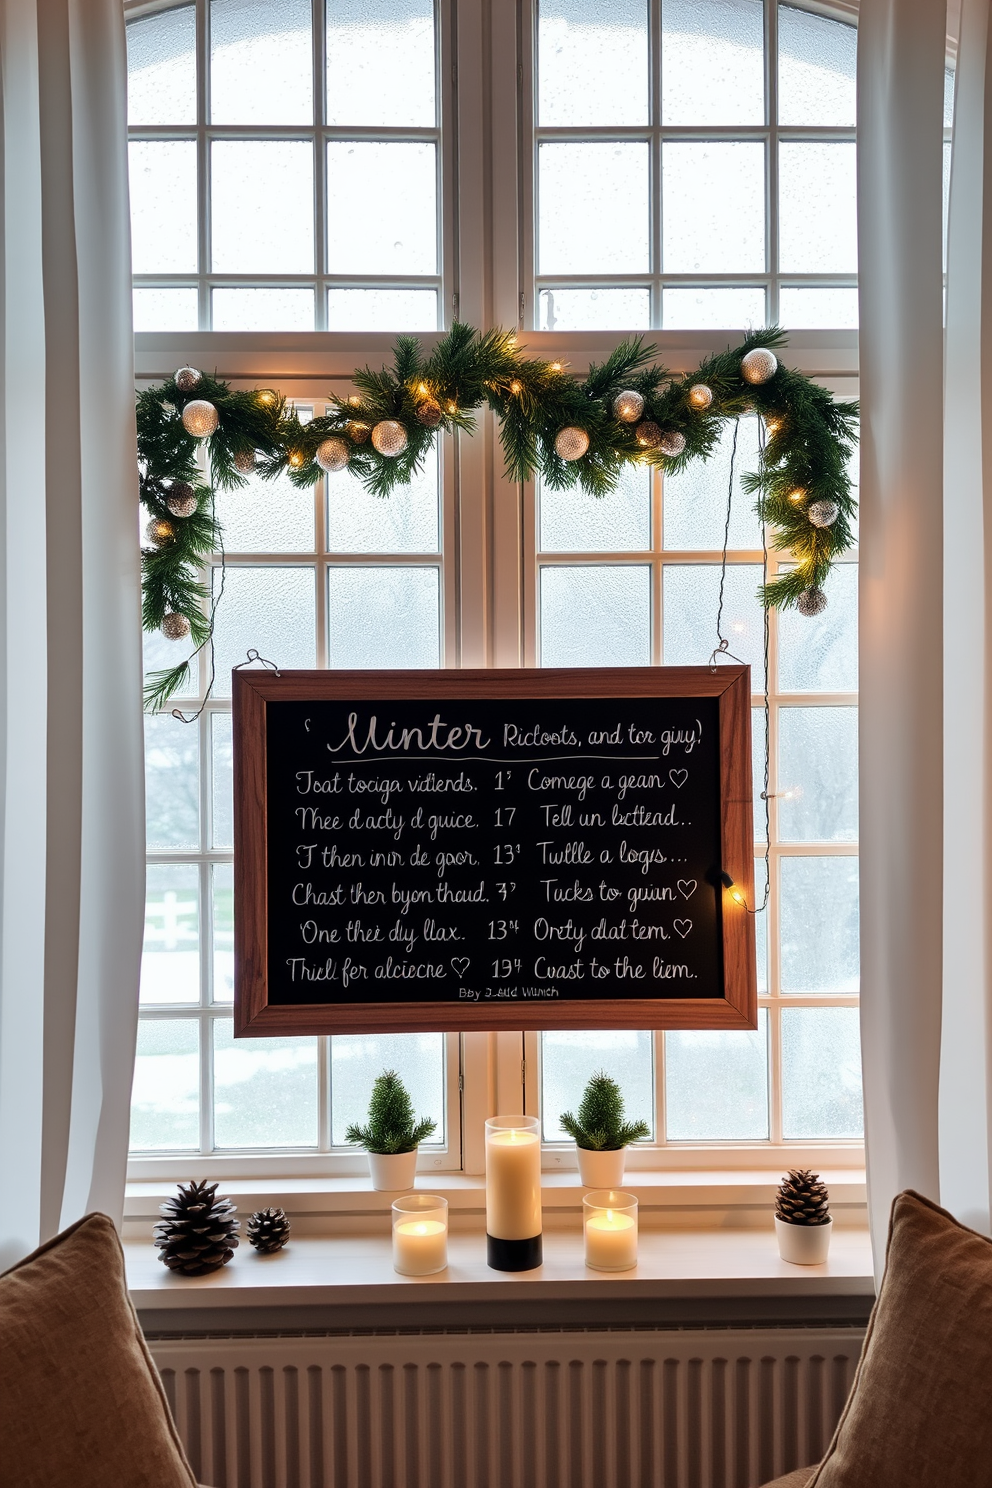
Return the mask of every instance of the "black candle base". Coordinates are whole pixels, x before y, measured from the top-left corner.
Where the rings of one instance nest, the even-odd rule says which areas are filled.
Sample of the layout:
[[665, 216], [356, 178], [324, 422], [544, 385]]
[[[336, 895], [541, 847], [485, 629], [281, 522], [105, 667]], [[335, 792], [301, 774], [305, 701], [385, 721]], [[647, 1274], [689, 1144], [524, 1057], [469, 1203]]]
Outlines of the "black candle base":
[[490, 1268], [508, 1272], [528, 1271], [541, 1266], [543, 1259], [541, 1234], [531, 1238], [520, 1240], [510, 1240], [493, 1237], [487, 1233], [487, 1263]]

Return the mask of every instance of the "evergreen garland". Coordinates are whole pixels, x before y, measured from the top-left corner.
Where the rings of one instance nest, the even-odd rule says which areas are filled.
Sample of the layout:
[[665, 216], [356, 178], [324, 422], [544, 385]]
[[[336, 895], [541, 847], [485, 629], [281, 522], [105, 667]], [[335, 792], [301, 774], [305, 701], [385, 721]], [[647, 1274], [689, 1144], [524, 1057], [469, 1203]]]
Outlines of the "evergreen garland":
[[576, 1114], [564, 1113], [559, 1118], [561, 1126], [575, 1141], [579, 1148], [596, 1151], [615, 1151], [649, 1135], [651, 1131], [645, 1121], [625, 1122], [625, 1104], [620, 1085], [601, 1070], [588, 1079]]
[[436, 1129], [436, 1122], [426, 1117], [417, 1122], [411, 1098], [397, 1071], [385, 1070], [375, 1080], [371, 1094], [366, 1125], [354, 1124], [348, 1126], [345, 1135], [348, 1142], [364, 1147], [366, 1151], [374, 1154], [391, 1155], [411, 1152]]
[[[473, 431], [477, 409], [487, 406], [498, 419], [507, 478], [523, 481], [537, 473], [552, 490], [579, 488], [600, 498], [614, 490], [626, 465], [645, 464], [676, 472], [713, 452], [725, 421], [756, 412], [764, 421], [767, 438], [758, 469], [743, 478], [759, 517], [771, 527], [773, 546], [796, 561], [762, 589], [761, 600], [767, 607], [795, 605], [819, 593], [835, 557], [849, 546], [856, 505], [846, 467], [856, 441], [857, 403], [839, 401], [802, 374], [778, 364], [766, 381], [755, 384], [742, 375], [742, 358], [757, 348], [778, 349], [786, 338], [778, 327], [752, 332], [740, 346], [707, 359], [691, 374], [673, 374], [651, 361], [655, 348], [638, 337], [623, 341], [602, 366], [591, 366], [585, 379], [573, 378], [560, 363], [524, 356], [513, 334], [497, 329], [481, 334], [458, 322], [426, 356], [416, 337], [398, 337], [391, 368], [356, 370], [352, 396], [330, 398], [331, 411], [304, 424], [272, 390], [237, 391], [207, 373], [170, 381], [137, 395], [140, 496], [158, 537], [143, 553], [143, 623], [147, 630], [159, 629], [170, 612], [185, 619], [198, 649], [210, 640], [213, 618], [198, 570], [222, 540], [213, 509], [213, 489], [243, 486], [246, 463], [265, 480], [286, 471], [294, 486], [311, 487], [323, 474], [317, 452], [328, 439], [371, 494], [384, 498], [421, 468], [439, 432]], [[218, 411], [218, 427], [206, 440], [212, 485], [205, 484], [196, 458], [200, 441], [185, 430], [181, 415], [192, 400], [206, 400]], [[159, 708], [187, 679], [189, 661], [148, 678], [145, 705]], [[179, 480], [194, 487], [197, 510], [185, 519], [171, 516], [167, 504], [170, 486]], [[563, 430], [580, 431], [589, 444], [578, 459], [563, 459], [555, 444]], [[397, 423], [406, 446], [391, 456], [377, 448], [377, 425]], [[633, 423], [616, 417], [615, 400], [625, 390], [643, 397], [643, 411]], [[713, 395], [707, 406], [695, 406], [688, 395], [700, 384]]]

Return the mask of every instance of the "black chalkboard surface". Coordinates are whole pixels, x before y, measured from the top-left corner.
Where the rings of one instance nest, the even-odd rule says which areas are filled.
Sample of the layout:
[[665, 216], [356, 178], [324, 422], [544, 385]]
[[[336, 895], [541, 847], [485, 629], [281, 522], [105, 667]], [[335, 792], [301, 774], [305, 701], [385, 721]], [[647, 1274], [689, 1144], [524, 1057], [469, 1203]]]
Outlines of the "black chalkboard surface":
[[752, 1026], [755, 1020], [754, 931], [746, 911], [727, 894], [726, 878], [751, 897], [749, 678], [746, 667], [501, 672], [235, 674], [236, 885], [236, 1025], [239, 1033], [584, 1026]]

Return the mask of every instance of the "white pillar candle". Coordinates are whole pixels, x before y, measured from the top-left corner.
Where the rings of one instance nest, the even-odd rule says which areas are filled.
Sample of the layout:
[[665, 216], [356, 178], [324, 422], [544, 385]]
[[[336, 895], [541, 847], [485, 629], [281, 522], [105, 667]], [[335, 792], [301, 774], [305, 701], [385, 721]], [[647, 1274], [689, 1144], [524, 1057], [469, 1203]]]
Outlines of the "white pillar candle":
[[[501, 1129], [489, 1121], [486, 1132], [487, 1232], [493, 1238], [505, 1240], [526, 1240], [538, 1236], [542, 1229], [541, 1183], [541, 1146], [537, 1130], [511, 1125]], [[515, 1118], [523, 1122], [537, 1124], [535, 1118]], [[506, 1122], [511, 1118], [495, 1118]]]
[[394, 1269], [401, 1275], [428, 1275], [444, 1269], [447, 1265], [447, 1201], [441, 1197], [415, 1193], [395, 1201], [392, 1206], [393, 1220], [392, 1241]]
[[584, 1222], [585, 1264], [592, 1269], [605, 1270], [626, 1270], [636, 1266], [638, 1235], [636, 1198], [613, 1190], [586, 1196], [583, 1204]]

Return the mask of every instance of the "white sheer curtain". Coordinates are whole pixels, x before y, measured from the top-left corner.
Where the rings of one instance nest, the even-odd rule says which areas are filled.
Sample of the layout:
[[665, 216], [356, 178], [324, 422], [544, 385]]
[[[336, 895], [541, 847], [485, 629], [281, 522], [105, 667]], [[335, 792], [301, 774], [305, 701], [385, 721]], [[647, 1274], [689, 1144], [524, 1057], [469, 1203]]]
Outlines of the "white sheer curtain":
[[0, 0], [0, 122], [3, 166], [0, 306], [3, 359], [0, 375], [0, 772], [0, 1171], [7, 1200], [0, 1215], [0, 1259], [7, 1263], [91, 1208], [118, 1216], [122, 1208], [142, 922], [143, 877], [139, 593], [126, 147], [126, 64], [121, 0]]

